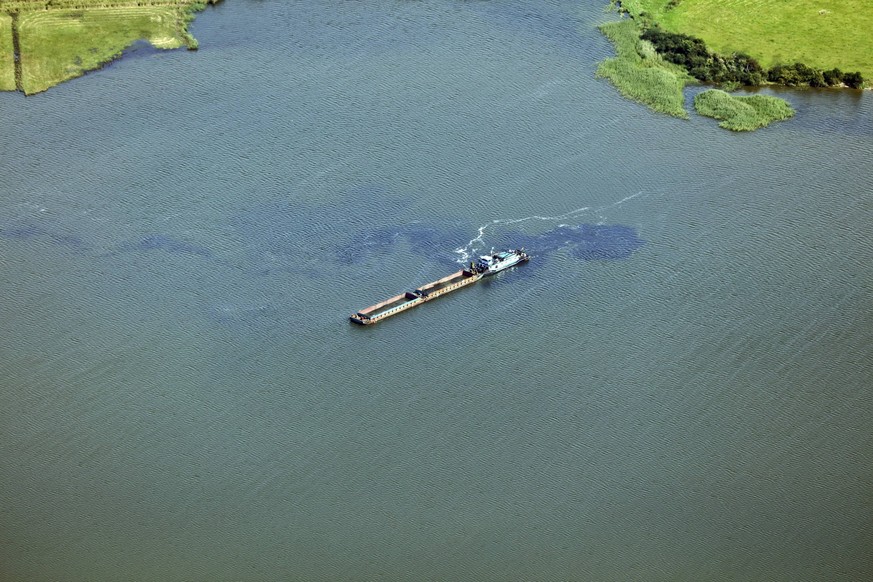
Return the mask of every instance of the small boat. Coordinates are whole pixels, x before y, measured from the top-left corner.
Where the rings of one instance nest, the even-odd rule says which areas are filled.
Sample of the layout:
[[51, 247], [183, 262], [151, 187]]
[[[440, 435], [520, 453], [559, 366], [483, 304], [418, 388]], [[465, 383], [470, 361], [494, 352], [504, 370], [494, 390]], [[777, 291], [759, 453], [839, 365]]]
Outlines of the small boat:
[[481, 255], [476, 262], [471, 262], [471, 269], [486, 276], [495, 274], [501, 271], [505, 270], [530, 259], [530, 256], [522, 249], [515, 249], [513, 250], [503, 251], [489, 255]]
[[469, 267], [418, 288], [395, 296], [355, 313], [349, 317], [352, 322], [362, 325], [370, 325], [445, 294], [475, 283], [483, 278], [497, 273], [529, 260], [530, 256], [522, 249], [504, 251], [481, 256], [475, 261], [471, 261]]

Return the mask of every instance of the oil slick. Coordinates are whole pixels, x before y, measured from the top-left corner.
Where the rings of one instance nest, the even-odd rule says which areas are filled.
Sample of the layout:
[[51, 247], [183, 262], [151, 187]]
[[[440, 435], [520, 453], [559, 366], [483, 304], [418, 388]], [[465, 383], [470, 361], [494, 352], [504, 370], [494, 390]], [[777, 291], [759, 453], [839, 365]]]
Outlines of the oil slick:
[[[524, 248], [536, 259], [518, 275], [529, 278], [541, 269], [550, 269], [549, 258], [557, 254], [580, 261], [612, 261], [628, 259], [646, 243], [629, 225], [605, 223], [605, 211], [640, 196], [639, 192], [600, 208], [581, 207], [562, 214], [493, 219], [479, 226], [461, 220], [403, 221], [409, 210], [399, 198], [379, 186], [351, 189], [341, 194], [344, 203], [312, 205], [295, 200], [276, 200], [256, 205], [226, 219], [224, 232], [232, 239], [210, 242], [190, 240], [172, 233], [156, 232], [139, 234], [115, 243], [104, 240], [99, 244], [63, 225], [30, 221], [0, 223], [0, 240], [8, 244], [39, 244], [89, 260], [105, 260], [111, 257], [140, 256], [150, 261], [168, 259], [194, 261], [216, 273], [237, 272], [250, 280], [255, 287], [274, 284], [260, 279], [297, 275], [313, 281], [315, 287], [333, 279], [324, 273], [351, 272], [361, 267], [379, 269], [395, 264], [402, 253], [418, 272], [417, 279], [468, 263], [471, 258], [495, 248]], [[221, 326], [263, 326], [283, 318], [282, 299], [247, 302], [209, 300], [200, 310], [203, 317]], [[384, 215], [385, 199], [398, 199], [391, 216]], [[203, 292], [211, 296], [207, 283]]]

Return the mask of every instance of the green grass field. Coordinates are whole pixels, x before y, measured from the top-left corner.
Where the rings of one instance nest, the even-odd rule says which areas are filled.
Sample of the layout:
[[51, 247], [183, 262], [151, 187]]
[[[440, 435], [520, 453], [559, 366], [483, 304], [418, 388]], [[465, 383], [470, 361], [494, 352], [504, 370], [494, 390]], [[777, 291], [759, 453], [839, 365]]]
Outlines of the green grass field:
[[13, 46], [12, 33], [12, 20], [9, 15], [0, 13], [0, 90], [7, 91], [16, 89], [16, 85], [14, 73]]
[[21, 71], [20, 88], [27, 94], [41, 92], [61, 82], [81, 75], [118, 57], [123, 50], [138, 40], [146, 40], [156, 47], [168, 49], [184, 46], [196, 49], [196, 42], [186, 30], [192, 11], [203, 7], [204, 3], [193, 0], [116, 0], [112, 2], [88, 0], [34, 0], [25, 2], [21, 0], [0, 0], [0, 51], [5, 49], [7, 36], [10, 50], [0, 53], [0, 90], [16, 90], [12, 54], [12, 28], [9, 14], [16, 12]]
[[184, 44], [180, 28], [180, 15], [177, 7], [128, 7], [116, 9], [57, 10], [22, 13], [19, 17], [19, 32], [23, 89], [26, 94], [39, 92], [68, 79], [76, 77], [117, 57], [128, 46], [137, 40], [144, 39], [161, 48], [178, 48]]
[[646, 17], [658, 23], [668, 31], [692, 35], [705, 41], [710, 50], [723, 54], [742, 52], [754, 57], [766, 68], [779, 64], [799, 62], [820, 69], [839, 68], [844, 71], [861, 71], [867, 87], [873, 83], [873, 0], [710, 0], [626, 0], [622, 5], [637, 18], [644, 11]]

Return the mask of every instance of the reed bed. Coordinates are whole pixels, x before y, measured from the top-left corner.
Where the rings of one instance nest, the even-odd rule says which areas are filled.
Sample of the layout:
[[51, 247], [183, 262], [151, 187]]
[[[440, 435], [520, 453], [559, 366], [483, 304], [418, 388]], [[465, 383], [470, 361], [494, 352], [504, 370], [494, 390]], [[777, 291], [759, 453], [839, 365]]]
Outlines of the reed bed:
[[694, 100], [695, 109], [699, 114], [721, 120], [720, 127], [734, 131], [752, 131], [769, 125], [773, 122], [788, 119], [794, 115], [794, 110], [786, 101], [774, 97], [761, 95], [743, 96], [734, 96], [720, 90], [713, 89], [698, 94]]
[[682, 118], [689, 117], [683, 106], [683, 89], [689, 77], [684, 71], [662, 59], [655, 51], [653, 46], [639, 37], [640, 31], [637, 23], [629, 19], [603, 24], [600, 29], [615, 47], [617, 56], [604, 61], [598, 66], [597, 75], [608, 79], [624, 97], [644, 104], [655, 111]]

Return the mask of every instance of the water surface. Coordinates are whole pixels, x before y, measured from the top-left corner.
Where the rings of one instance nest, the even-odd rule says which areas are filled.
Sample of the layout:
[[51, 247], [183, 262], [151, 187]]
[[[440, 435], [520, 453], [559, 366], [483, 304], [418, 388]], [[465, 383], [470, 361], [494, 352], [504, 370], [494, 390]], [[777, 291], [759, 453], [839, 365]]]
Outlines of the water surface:
[[[752, 134], [731, 134], [704, 117], [673, 120], [621, 99], [593, 71], [611, 49], [594, 26], [608, 18], [600, 2], [345, 2], [227, 2], [201, 14], [192, 29], [202, 48], [126, 59], [38, 96], [0, 95], [0, 380], [5, 404], [0, 412], [0, 578], [12, 580], [462, 580], [866, 580], [873, 574], [873, 304], [873, 207], [869, 161], [873, 152], [873, 101], [868, 93], [802, 91], [781, 93], [798, 111], [796, 118]], [[370, 328], [352, 327], [345, 318], [353, 311], [449, 272], [472, 253], [522, 243], [536, 255], [530, 264]]]

